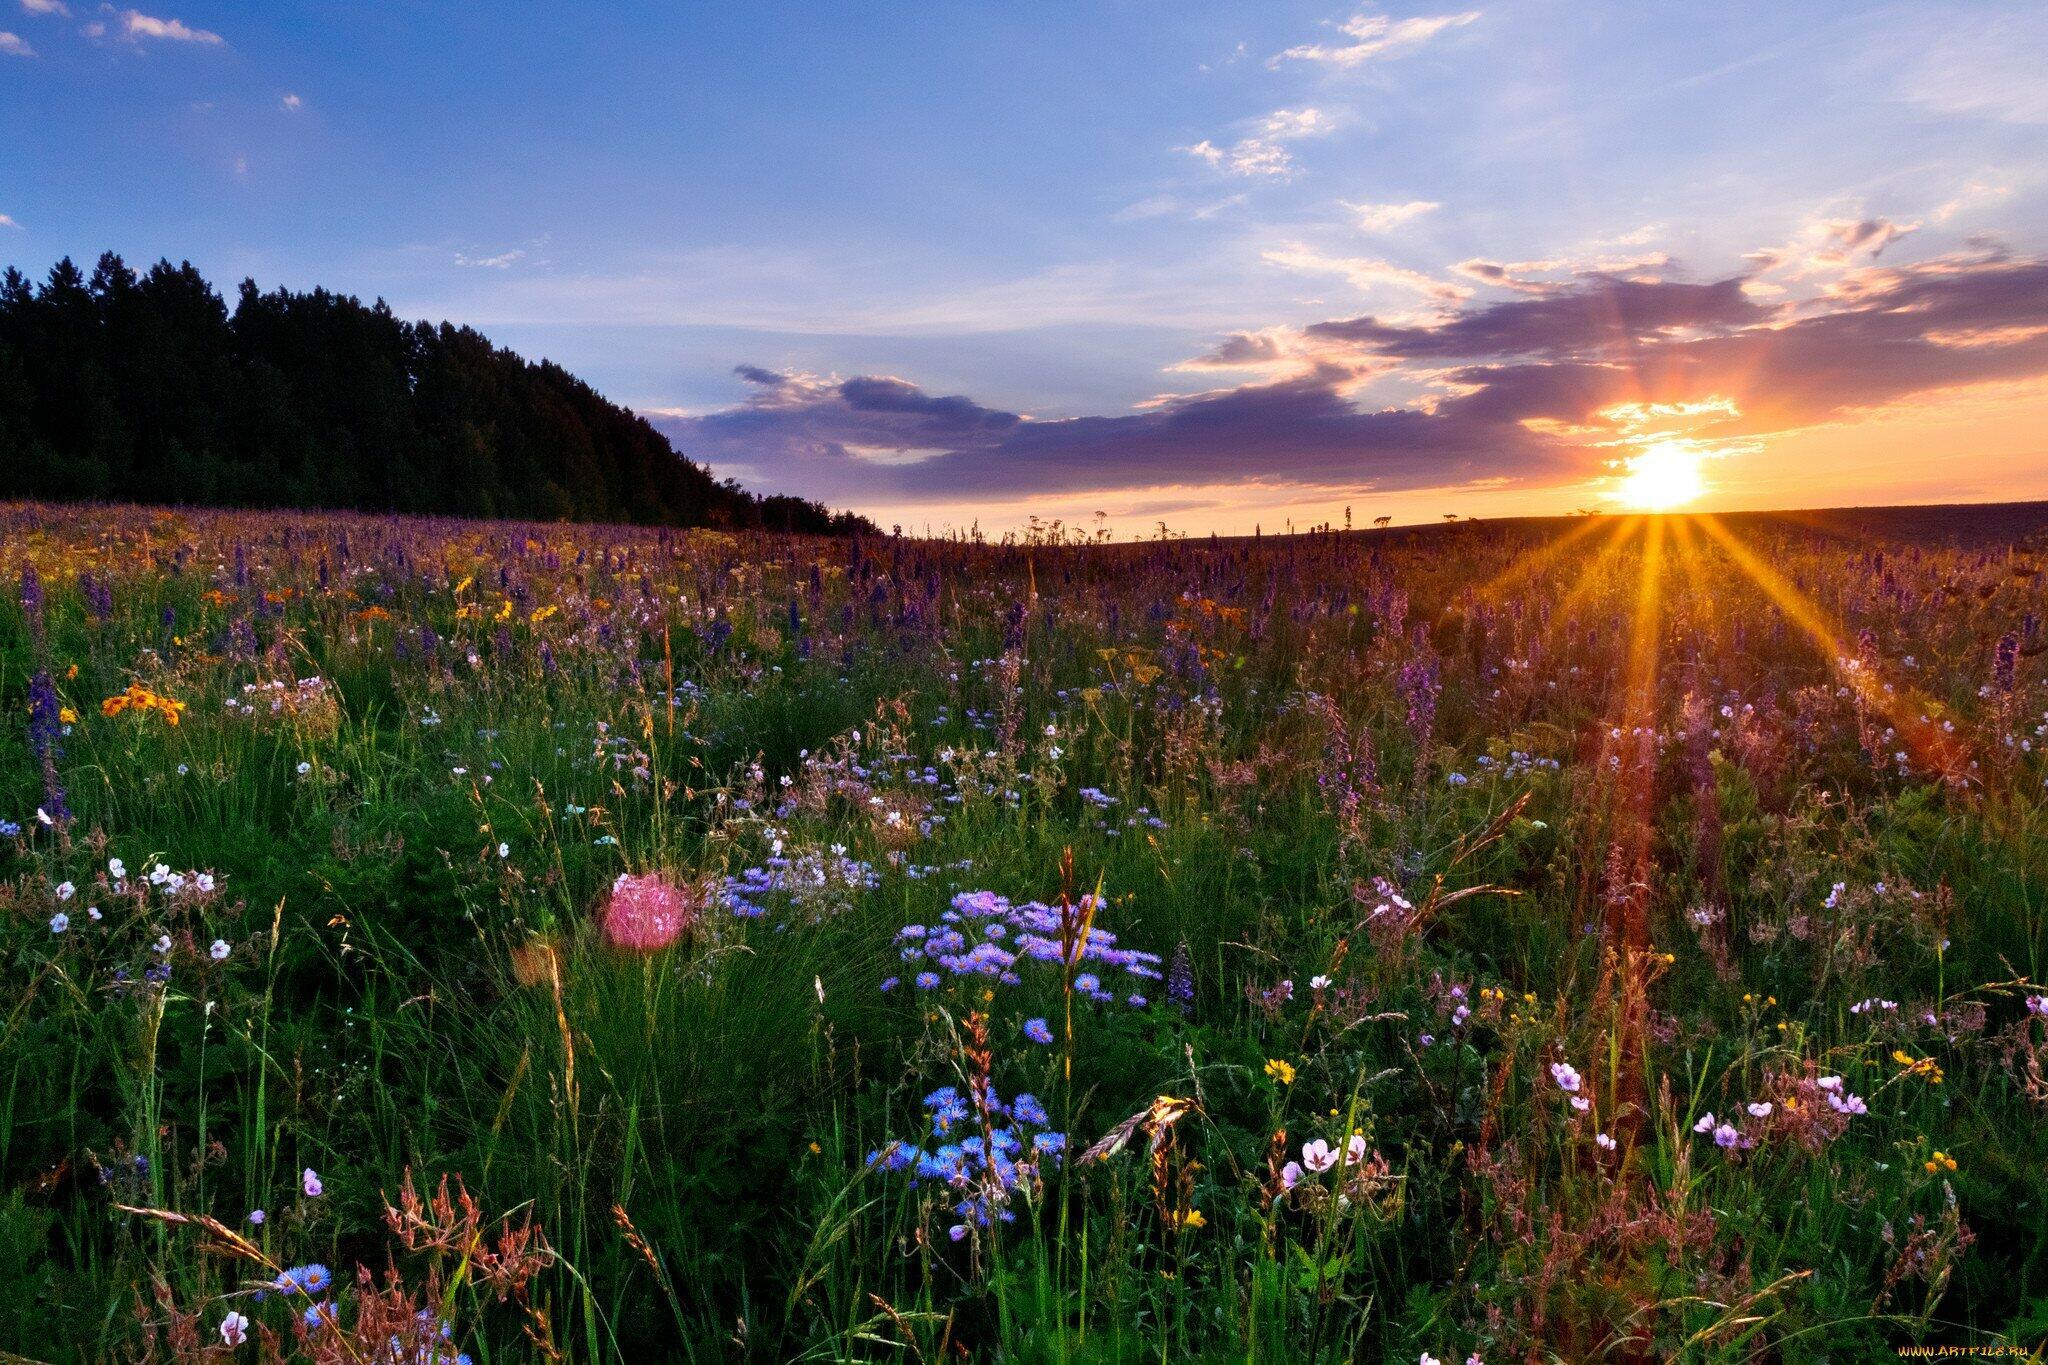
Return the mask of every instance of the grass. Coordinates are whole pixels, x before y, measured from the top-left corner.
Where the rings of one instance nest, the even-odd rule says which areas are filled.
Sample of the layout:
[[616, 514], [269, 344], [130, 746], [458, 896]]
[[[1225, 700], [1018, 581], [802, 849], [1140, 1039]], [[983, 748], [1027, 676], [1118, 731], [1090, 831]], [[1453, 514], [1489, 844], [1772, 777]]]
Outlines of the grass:
[[[1892, 530], [1672, 519], [1133, 546], [828, 541], [585, 527], [15, 505], [1, 510], [0, 701], [0, 951], [18, 991], [0, 1010], [0, 1347], [35, 1358], [1002, 1360], [1847, 1360], [1923, 1345], [2036, 1348], [2047, 1331], [2048, 1001], [2038, 1005], [2048, 860], [2037, 551], [2021, 540], [1945, 547]], [[608, 906], [621, 875], [659, 877], [683, 924], [668, 948], [623, 948]], [[287, 1269], [318, 1264], [333, 1283], [280, 1288]]]

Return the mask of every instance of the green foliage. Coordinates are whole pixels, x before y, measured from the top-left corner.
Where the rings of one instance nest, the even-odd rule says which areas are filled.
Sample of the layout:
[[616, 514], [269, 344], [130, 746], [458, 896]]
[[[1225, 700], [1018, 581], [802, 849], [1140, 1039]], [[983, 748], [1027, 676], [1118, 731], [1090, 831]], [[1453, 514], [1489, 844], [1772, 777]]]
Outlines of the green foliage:
[[[988, 546], [32, 505], [0, 509], [0, 567], [40, 605], [0, 604], [0, 710], [0, 857], [0, 962], [18, 995], [0, 1007], [0, 1348], [42, 1358], [198, 1357], [231, 1311], [251, 1319], [249, 1356], [373, 1360], [420, 1310], [473, 1360], [568, 1359], [1445, 1360], [1839, 1361], [1921, 1344], [2035, 1346], [2044, 1330], [2048, 1019], [2033, 1005], [2047, 873], [2038, 654], [1998, 681], [1999, 640], [2028, 630], [2020, 552], [1914, 550], [1871, 592], [1861, 548], [1765, 526], [1744, 534], [1872, 664], [1786, 627], [1784, 606], [1697, 543], [1659, 582], [1650, 687], [1627, 628], [1643, 600], [1643, 523], [1617, 524], [1595, 557], [1549, 556], [1540, 529], [1459, 528], [1450, 548], [1331, 536], [1251, 545]], [[630, 940], [619, 877], [652, 878], [688, 928], [665, 947]], [[1015, 979], [963, 969], [937, 936], [994, 922]], [[997, 1131], [1018, 1140], [1007, 1180], [961, 1156]], [[1026, 925], [1094, 945], [1084, 962], [1025, 949]], [[339, 1285], [294, 1296], [279, 1273], [317, 1261]], [[73, 819], [42, 824], [55, 779]]]
[[432, 514], [728, 527], [843, 534], [876, 529], [864, 519], [788, 495], [756, 497], [679, 456], [653, 427], [551, 362], [530, 362], [466, 327], [400, 321], [381, 300], [372, 305], [324, 290], [263, 292], [244, 280], [232, 309], [189, 263], [159, 262], [140, 275], [109, 251], [87, 280], [69, 259], [58, 262], [39, 290], [13, 267], [0, 280], [0, 497], [128, 499], [235, 507], [322, 507]]

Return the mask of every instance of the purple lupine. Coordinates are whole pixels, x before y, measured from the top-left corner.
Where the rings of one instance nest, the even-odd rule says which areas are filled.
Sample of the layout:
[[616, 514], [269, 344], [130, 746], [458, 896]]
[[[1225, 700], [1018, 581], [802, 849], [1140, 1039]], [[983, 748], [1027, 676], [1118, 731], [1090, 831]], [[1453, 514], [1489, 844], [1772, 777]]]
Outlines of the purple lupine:
[[57, 766], [61, 753], [60, 740], [62, 733], [61, 702], [47, 669], [39, 669], [33, 676], [29, 689], [29, 713], [28, 732], [31, 749], [39, 765], [43, 780], [45, 800], [43, 809], [52, 822], [62, 823], [70, 817]]
[[96, 575], [85, 574], [80, 576], [80, 587], [97, 622], [105, 623], [112, 618], [114, 606], [111, 590], [104, 578]]
[[22, 571], [20, 594], [20, 600], [31, 638], [40, 649], [43, 640], [45, 595], [39, 573], [32, 565]]
[[2020, 643], [2017, 633], [2008, 632], [1997, 641], [1994, 657], [1994, 681], [1999, 693], [2010, 694], [2015, 690]]
[[1188, 943], [1184, 939], [1178, 942], [1170, 961], [1165, 984], [1166, 997], [1183, 1015], [1191, 1015], [1194, 1007], [1195, 991], [1191, 954]]
[[1439, 669], [1434, 658], [1426, 654], [1417, 654], [1408, 658], [1399, 671], [1396, 682], [1397, 690], [1407, 707], [1407, 721], [1418, 755], [1426, 755], [1432, 737], [1440, 688]]

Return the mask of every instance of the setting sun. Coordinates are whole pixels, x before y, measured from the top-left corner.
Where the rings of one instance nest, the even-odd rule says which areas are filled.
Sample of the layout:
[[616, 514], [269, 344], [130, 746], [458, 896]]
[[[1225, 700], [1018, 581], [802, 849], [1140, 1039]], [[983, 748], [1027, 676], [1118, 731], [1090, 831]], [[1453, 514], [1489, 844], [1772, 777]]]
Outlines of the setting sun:
[[1682, 506], [1698, 498], [1706, 490], [1701, 470], [1702, 456], [1695, 450], [1678, 441], [1659, 441], [1628, 461], [1628, 472], [1615, 492], [1619, 500], [1631, 508], [1646, 511], [1664, 511]]

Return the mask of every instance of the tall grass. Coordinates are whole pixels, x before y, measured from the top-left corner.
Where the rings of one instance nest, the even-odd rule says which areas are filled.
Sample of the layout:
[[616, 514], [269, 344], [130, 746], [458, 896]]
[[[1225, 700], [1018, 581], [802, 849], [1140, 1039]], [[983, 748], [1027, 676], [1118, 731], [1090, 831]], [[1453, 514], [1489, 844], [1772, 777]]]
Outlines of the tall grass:
[[[1867, 1359], [1913, 1343], [2035, 1348], [2048, 1325], [2044, 946], [2043, 681], [2035, 551], [1846, 542], [1761, 523], [1734, 528], [1744, 554], [1684, 522], [1112, 547], [802, 540], [594, 528], [17, 506], [0, 511], [9, 594], [0, 616], [0, 741], [0, 946], [15, 993], [0, 1009], [0, 1346], [37, 1358], [307, 1357], [433, 1359], [1574, 1360]], [[673, 947], [629, 951], [605, 927], [614, 878], [654, 873], [692, 910]], [[27, 722], [41, 676], [65, 707], [58, 731]], [[317, 1262], [335, 1281], [307, 1293], [279, 1276]], [[164, 705], [101, 711], [133, 683]]]

